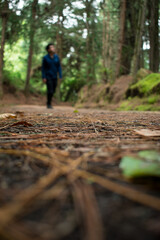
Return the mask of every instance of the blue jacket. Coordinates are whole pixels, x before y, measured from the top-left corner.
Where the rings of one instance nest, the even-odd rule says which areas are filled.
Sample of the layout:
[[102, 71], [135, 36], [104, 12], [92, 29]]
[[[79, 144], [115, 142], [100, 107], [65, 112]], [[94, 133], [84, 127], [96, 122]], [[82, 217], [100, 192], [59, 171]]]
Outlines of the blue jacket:
[[50, 79], [57, 79], [57, 73], [59, 73], [59, 78], [62, 78], [62, 71], [61, 67], [60, 60], [57, 54], [54, 54], [54, 56], [52, 59], [48, 53], [47, 55], [43, 57], [42, 64], [42, 78], [45, 78], [49, 80]]

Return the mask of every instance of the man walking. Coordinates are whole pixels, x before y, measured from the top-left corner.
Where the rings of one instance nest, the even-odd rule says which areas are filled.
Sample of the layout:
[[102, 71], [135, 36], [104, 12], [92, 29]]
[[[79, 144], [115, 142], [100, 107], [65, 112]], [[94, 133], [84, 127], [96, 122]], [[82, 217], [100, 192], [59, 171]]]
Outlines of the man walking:
[[44, 83], [46, 83], [47, 87], [47, 108], [52, 108], [51, 102], [52, 100], [53, 95], [55, 92], [57, 85], [58, 78], [57, 76], [59, 73], [60, 82], [62, 78], [62, 72], [61, 67], [60, 60], [58, 56], [55, 52], [55, 48], [53, 44], [51, 43], [46, 46], [46, 49], [48, 53], [47, 55], [43, 57], [42, 66], [42, 78]]

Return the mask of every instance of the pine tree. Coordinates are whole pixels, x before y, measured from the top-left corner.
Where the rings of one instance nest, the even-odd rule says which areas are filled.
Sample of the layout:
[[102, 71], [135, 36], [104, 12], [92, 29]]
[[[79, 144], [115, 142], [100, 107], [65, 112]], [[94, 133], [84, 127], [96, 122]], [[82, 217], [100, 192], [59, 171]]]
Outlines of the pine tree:
[[1, 41], [0, 58], [0, 98], [2, 98], [3, 94], [3, 67], [4, 55], [5, 39], [6, 39], [5, 37], [6, 33], [7, 21], [10, 10], [9, 9], [9, 1], [5, 0], [4, 2], [0, 2], [0, 7], [2, 23], [1, 37]]
[[29, 45], [28, 59], [27, 72], [26, 79], [25, 90], [25, 94], [28, 95], [29, 91], [29, 83], [31, 71], [32, 63], [32, 59], [34, 43], [34, 37], [36, 29], [36, 24], [35, 26], [36, 18], [36, 14], [38, 2], [38, 0], [33, 0], [31, 10], [31, 14], [30, 27], [29, 42], [30, 42]]

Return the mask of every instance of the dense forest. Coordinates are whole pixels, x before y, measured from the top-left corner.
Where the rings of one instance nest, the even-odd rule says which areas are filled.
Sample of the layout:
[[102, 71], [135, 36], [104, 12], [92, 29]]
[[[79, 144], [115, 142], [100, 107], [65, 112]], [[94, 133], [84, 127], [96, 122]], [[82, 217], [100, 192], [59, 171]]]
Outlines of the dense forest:
[[0, 24], [1, 38], [0, 61], [0, 95], [3, 96], [3, 85], [13, 85], [16, 89], [23, 90], [26, 95], [30, 92], [34, 92], [45, 93], [45, 87], [41, 79], [41, 68], [42, 58], [46, 53], [45, 48], [48, 43], [54, 43], [61, 61], [63, 70], [63, 81], [60, 87], [60, 96], [62, 101], [77, 100], [77, 94], [83, 86], [98, 83], [114, 82], [116, 78], [122, 75], [132, 74], [133, 78], [141, 67], [156, 72], [160, 72], [159, 62], [160, 42], [159, 38], [160, 28], [160, 21], [159, 17], [160, 7], [160, 2], [157, 0], [98, 0], [60, 0], [62, 1], [54, 0], [0, 0]]
[[0, 154], [0, 240], [143, 240], [160, 240], [160, 64], [160, 0], [0, 0]]

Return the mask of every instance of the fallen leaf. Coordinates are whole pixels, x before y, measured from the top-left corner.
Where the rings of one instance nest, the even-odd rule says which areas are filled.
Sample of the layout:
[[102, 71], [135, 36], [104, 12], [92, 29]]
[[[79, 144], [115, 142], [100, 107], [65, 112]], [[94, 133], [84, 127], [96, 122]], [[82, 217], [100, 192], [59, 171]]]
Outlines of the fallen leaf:
[[140, 151], [138, 154], [138, 156], [145, 159], [145, 160], [152, 161], [152, 162], [155, 161], [160, 161], [160, 153], [154, 150], [142, 150], [144, 151]]
[[0, 119], [4, 119], [13, 118], [17, 118], [17, 115], [10, 113], [3, 113], [5, 114], [0, 114]]
[[155, 162], [142, 160], [141, 158], [129, 156], [124, 156], [126, 157], [123, 157], [120, 164], [120, 168], [125, 176], [129, 178], [141, 177], [148, 176], [155, 176], [160, 177], [160, 162], [156, 161]]
[[153, 137], [160, 136], [160, 130], [154, 130], [146, 129], [142, 129], [140, 130], [135, 130], [135, 134], [136, 133], [142, 136], [149, 137]]
[[19, 125], [28, 126], [26, 127], [30, 126], [34, 126], [32, 124], [27, 122], [28, 121], [21, 121], [17, 122], [9, 126], [15, 126]]

